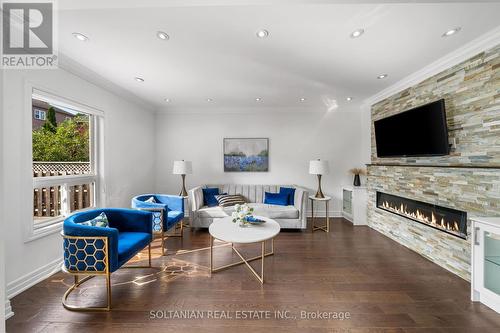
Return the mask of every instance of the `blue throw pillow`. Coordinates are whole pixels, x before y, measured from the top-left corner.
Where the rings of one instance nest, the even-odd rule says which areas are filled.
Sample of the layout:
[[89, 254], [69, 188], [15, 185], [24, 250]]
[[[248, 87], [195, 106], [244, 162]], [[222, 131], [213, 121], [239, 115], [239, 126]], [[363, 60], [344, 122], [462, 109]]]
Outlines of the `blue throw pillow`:
[[103, 227], [109, 227], [109, 224], [108, 219], [105, 213], [103, 211], [102, 213], [93, 219], [79, 223], [82, 225], [88, 226]]
[[220, 194], [219, 192], [219, 188], [204, 188], [202, 189], [203, 193], [203, 196], [204, 206], [215, 207], [213, 206], [218, 206], [218, 202], [215, 196]]
[[277, 205], [286, 206], [288, 205], [289, 197], [289, 195], [282, 194], [278, 193], [274, 193], [266, 192], [265, 193], [264, 203], [267, 204]]
[[288, 195], [288, 205], [294, 205], [294, 200], [295, 188], [284, 187], [280, 187], [280, 192], [278, 193]]

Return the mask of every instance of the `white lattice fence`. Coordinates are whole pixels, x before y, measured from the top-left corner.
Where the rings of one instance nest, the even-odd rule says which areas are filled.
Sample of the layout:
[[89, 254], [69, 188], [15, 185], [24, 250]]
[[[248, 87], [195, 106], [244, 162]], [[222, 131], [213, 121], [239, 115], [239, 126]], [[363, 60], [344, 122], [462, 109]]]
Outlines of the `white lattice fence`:
[[33, 162], [33, 176], [36, 177], [61, 176], [62, 175], [73, 175], [90, 174], [91, 170], [90, 162]]

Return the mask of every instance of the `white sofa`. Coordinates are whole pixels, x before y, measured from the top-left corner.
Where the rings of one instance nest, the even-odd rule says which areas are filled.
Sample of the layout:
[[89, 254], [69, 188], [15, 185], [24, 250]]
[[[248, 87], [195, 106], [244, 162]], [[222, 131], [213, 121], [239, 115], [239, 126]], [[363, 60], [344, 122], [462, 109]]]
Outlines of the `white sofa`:
[[[234, 210], [234, 206], [230, 207], [212, 207], [204, 206], [203, 193], [202, 188], [209, 188], [218, 187], [220, 193], [237, 194], [243, 195], [251, 207], [254, 207], [254, 215], [272, 218], [280, 224], [281, 228], [300, 229], [306, 229], [307, 225], [307, 217], [306, 213], [307, 205], [308, 193], [306, 189], [292, 185], [248, 185], [227, 184], [223, 185], [205, 185], [194, 188], [189, 191], [190, 219], [190, 223], [191, 227], [206, 228], [211, 224], [214, 219], [225, 217], [230, 215]], [[280, 187], [295, 187], [294, 205], [284, 206], [264, 204], [264, 192], [270, 192], [275, 193], [279, 192]]]

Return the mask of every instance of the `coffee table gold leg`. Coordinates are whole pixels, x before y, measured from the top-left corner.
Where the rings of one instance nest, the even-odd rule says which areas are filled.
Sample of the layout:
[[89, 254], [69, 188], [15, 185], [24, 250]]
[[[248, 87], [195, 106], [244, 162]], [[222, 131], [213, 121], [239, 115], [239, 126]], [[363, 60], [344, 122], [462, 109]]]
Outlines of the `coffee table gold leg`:
[[210, 236], [210, 275], [212, 274], [213, 270], [213, 238], [214, 237]]
[[262, 244], [262, 250], [261, 257], [262, 255], [261, 264], [261, 282], [263, 285], [264, 281], [264, 267], [265, 249], [265, 241], [263, 241]]
[[[236, 262], [226, 265], [218, 267], [214, 267], [213, 255], [214, 241], [214, 237], [210, 236], [210, 274], [232, 267], [243, 264], [245, 264], [247, 267], [258, 280], [262, 285], [264, 282], [264, 258], [267, 256], [274, 255], [274, 238], [271, 239], [271, 251], [268, 253], [266, 253], [266, 241], [261, 241], [261, 254], [251, 258], [244, 258], [242, 254], [234, 247], [234, 243], [231, 243], [232, 250], [240, 257], [241, 261]], [[261, 260], [261, 274], [258, 274], [255, 270], [249, 263], [255, 260]], [[221, 247], [220, 246], [215, 247]]]

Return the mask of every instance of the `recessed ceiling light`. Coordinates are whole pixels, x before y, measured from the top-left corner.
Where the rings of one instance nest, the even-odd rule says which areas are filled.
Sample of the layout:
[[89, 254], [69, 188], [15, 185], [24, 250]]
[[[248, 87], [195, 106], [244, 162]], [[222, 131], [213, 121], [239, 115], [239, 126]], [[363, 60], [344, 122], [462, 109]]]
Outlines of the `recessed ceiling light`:
[[264, 29], [258, 30], [256, 34], [258, 38], [267, 38], [269, 35], [269, 31]]
[[144, 82], [144, 79], [140, 77], [135, 77], [135, 79], [134, 77], [135, 81], [140, 82]]
[[259, 102], [262, 101], [262, 98], [258, 97], [259, 98], [255, 98], [255, 101]]
[[88, 41], [89, 39], [88, 37], [80, 33], [76, 32], [72, 33], [72, 35], [77, 39], [81, 41]]
[[346, 100], [348, 101], [352, 101], [353, 98], [351, 97], [347, 97]]
[[383, 79], [387, 77], [389, 75], [387, 74], [382, 74], [380, 75], [379, 76], [378, 74], [377, 79]]
[[159, 39], [164, 40], [169, 40], [169, 35], [166, 33], [162, 31], [158, 31], [157, 34], [156, 34]]
[[214, 100], [211, 98], [207, 98], [207, 102], [211, 102]]
[[303, 97], [299, 99], [301, 100], [299, 101], [303, 102], [307, 99]]
[[457, 27], [453, 29], [451, 29], [442, 34], [442, 37], [448, 37], [453, 35], [457, 33], [461, 30], [461, 27]]
[[168, 103], [172, 101], [171, 100], [170, 98], [165, 98], [164, 101]]
[[364, 29], [358, 29], [354, 31], [353, 31], [350, 36], [352, 38], [357, 38], [361, 36], [364, 32]]

